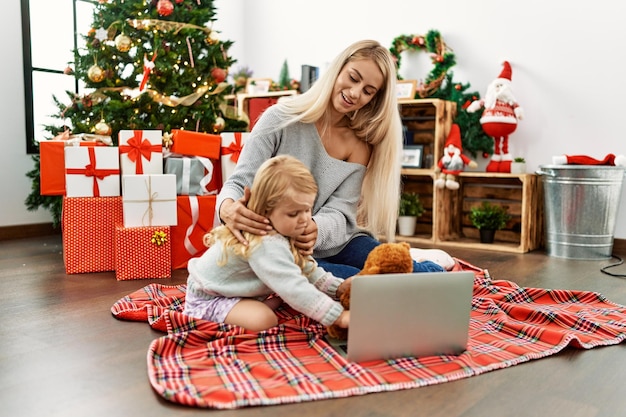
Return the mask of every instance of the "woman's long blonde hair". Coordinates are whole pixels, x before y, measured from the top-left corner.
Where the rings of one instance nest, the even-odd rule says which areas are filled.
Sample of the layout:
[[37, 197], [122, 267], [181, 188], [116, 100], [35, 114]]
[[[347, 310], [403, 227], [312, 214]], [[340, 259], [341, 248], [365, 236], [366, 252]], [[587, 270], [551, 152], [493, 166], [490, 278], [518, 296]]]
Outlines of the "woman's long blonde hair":
[[327, 70], [306, 93], [279, 102], [278, 106], [288, 116], [285, 123], [276, 129], [281, 129], [294, 122], [313, 123], [321, 120], [323, 126], [329, 126], [332, 106], [332, 92], [338, 75], [347, 63], [356, 60], [370, 59], [377, 65], [383, 75], [384, 81], [381, 88], [367, 105], [350, 115], [350, 127], [359, 138], [372, 146], [372, 152], [367, 168], [361, 191], [361, 198], [357, 213], [359, 225], [376, 235], [381, 233], [389, 241], [394, 241], [398, 211], [400, 187], [401, 150], [403, 145], [402, 128], [396, 95], [396, 64], [389, 50], [373, 40], [362, 40], [351, 45], [336, 57]]
[[[260, 215], [269, 216], [275, 208], [287, 199], [296, 199], [299, 194], [317, 194], [318, 187], [314, 178], [306, 166], [296, 158], [288, 155], [278, 155], [267, 160], [260, 166], [255, 176], [251, 189], [251, 194], [247, 206], [251, 210]], [[205, 244], [210, 247], [218, 239], [223, 242], [224, 248], [219, 264], [224, 266], [230, 249], [234, 254], [247, 258], [256, 245], [260, 242], [262, 236], [244, 232], [244, 236], [249, 243], [248, 247], [242, 244], [238, 240], [226, 226], [219, 226], [205, 236]], [[291, 240], [291, 251], [295, 259], [296, 264], [304, 271], [311, 258], [302, 256]]]

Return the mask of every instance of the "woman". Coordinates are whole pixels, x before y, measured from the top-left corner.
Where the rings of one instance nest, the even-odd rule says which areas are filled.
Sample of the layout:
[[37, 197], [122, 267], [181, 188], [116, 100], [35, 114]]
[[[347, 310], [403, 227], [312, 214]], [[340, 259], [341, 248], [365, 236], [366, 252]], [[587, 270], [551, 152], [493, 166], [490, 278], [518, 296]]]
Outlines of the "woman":
[[[349, 277], [360, 271], [369, 252], [380, 243], [375, 237], [380, 234], [390, 241], [394, 240], [399, 198], [402, 137], [402, 127], [395, 95], [397, 78], [394, 60], [388, 50], [375, 41], [364, 40], [352, 44], [336, 57], [322, 77], [305, 93], [282, 101], [266, 110], [259, 119], [247, 140], [234, 171], [222, 188], [217, 203], [219, 218], [243, 244], [247, 243], [241, 232], [264, 234], [272, 229], [269, 220], [246, 208], [249, 187], [257, 169], [266, 159], [279, 154], [290, 154], [304, 162], [316, 179], [319, 189], [313, 212], [313, 220], [297, 241], [297, 247], [305, 254], [313, 254], [320, 266], [340, 277]], [[443, 271], [439, 265], [427, 261], [414, 264], [415, 271]]]

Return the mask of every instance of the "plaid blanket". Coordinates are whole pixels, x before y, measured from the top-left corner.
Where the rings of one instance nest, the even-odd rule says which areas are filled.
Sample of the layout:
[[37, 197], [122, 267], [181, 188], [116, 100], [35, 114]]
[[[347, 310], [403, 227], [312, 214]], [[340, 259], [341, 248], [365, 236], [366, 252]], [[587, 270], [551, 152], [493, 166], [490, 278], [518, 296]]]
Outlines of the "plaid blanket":
[[475, 277], [468, 350], [459, 356], [412, 357], [356, 364], [348, 362], [323, 340], [324, 327], [287, 307], [278, 309], [280, 325], [264, 332], [250, 332], [239, 327], [192, 319], [182, 314], [186, 285], [171, 286], [151, 284], [121, 299], [112, 306], [111, 312], [117, 319], [143, 321], [168, 334], [153, 341], [149, 347], [147, 360], [150, 383], [159, 395], [172, 402], [190, 406], [222, 409], [301, 402], [420, 387], [464, 378], [551, 355], [569, 346], [587, 349], [599, 346], [618, 344], [626, 338], [626, 307], [613, 303], [598, 293], [521, 287], [510, 281], [492, 280], [486, 271], [457, 259], [458, 269], [475, 271]]

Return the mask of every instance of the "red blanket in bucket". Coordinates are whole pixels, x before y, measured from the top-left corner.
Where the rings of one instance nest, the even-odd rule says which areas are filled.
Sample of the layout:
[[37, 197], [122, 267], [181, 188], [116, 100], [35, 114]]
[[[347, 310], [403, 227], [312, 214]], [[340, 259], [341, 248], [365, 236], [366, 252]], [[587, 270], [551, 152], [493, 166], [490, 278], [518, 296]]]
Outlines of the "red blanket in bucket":
[[324, 327], [289, 308], [278, 309], [280, 325], [264, 332], [250, 332], [239, 327], [192, 319], [182, 313], [186, 287], [151, 284], [121, 299], [113, 305], [111, 310], [116, 319], [146, 321], [154, 328], [168, 333], [153, 341], [148, 350], [148, 370], [150, 383], [159, 395], [172, 402], [190, 406], [223, 409], [301, 402], [420, 387], [464, 378], [551, 355], [569, 346], [587, 349], [599, 346], [618, 344], [626, 338], [626, 307], [613, 303], [599, 293], [519, 287], [511, 281], [491, 280], [486, 272], [458, 259], [458, 269], [475, 271], [475, 279], [468, 350], [459, 356], [438, 356], [355, 363], [348, 362], [323, 340]]

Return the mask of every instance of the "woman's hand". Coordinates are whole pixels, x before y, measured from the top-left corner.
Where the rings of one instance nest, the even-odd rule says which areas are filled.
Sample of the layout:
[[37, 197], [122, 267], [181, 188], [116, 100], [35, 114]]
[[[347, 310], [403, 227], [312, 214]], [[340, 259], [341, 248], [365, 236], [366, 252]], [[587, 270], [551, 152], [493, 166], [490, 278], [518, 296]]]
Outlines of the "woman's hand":
[[317, 225], [314, 220], [310, 220], [309, 223], [302, 234], [296, 238], [294, 243], [295, 247], [299, 249], [300, 253], [304, 256], [312, 255], [314, 246], [316, 242], [318, 233]]
[[243, 231], [258, 235], [263, 235], [272, 230], [269, 220], [249, 209], [246, 206], [250, 196], [250, 191], [248, 187], [244, 187], [244, 196], [240, 199], [235, 201], [231, 199], [224, 200], [219, 209], [219, 218], [231, 231], [236, 238], [244, 245], [249, 245], [242, 233]]

